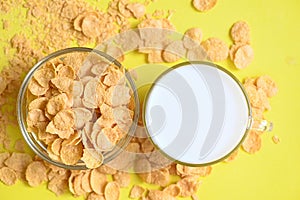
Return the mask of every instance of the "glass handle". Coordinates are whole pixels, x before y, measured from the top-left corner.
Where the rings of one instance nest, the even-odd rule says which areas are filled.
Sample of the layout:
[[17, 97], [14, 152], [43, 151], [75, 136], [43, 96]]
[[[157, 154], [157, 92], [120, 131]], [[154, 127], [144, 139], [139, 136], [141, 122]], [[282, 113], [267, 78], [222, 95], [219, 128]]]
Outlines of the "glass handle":
[[257, 120], [252, 118], [251, 127], [251, 128], [249, 129], [258, 131], [267, 132], [272, 131], [273, 127], [273, 123], [269, 121], [265, 120]]

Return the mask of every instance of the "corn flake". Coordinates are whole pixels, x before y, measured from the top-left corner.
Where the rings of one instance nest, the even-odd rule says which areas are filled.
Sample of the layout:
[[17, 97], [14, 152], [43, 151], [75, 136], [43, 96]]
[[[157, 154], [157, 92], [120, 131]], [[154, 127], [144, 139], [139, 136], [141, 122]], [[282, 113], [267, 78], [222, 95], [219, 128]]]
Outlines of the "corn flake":
[[107, 183], [107, 178], [105, 174], [101, 173], [96, 169], [94, 169], [91, 171], [90, 180], [90, 184], [92, 189], [95, 193], [100, 194], [98, 195], [104, 194], [104, 190], [105, 186]]
[[87, 200], [105, 200], [105, 199], [103, 195], [102, 193], [101, 195], [93, 192], [88, 195]]
[[51, 83], [61, 92], [69, 94], [72, 94], [73, 90], [73, 86], [74, 84], [72, 79], [65, 77], [59, 77], [51, 79]]
[[32, 79], [31, 80], [28, 85], [28, 89], [32, 94], [36, 96], [40, 96], [46, 94], [47, 90], [48, 92], [49, 87], [45, 87], [41, 86], [34, 78]]
[[47, 169], [43, 163], [42, 161], [33, 161], [33, 162], [29, 164], [27, 168], [25, 173], [26, 179], [31, 187], [35, 187], [39, 186], [42, 182], [47, 180]]
[[32, 159], [30, 155], [23, 153], [17, 153], [13, 152], [10, 157], [5, 160], [4, 164], [8, 167], [16, 171], [17, 172], [25, 172], [25, 171], [27, 167], [32, 161]]
[[83, 147], [82, 143], [80, 143], [76, 145], [64, 145], [61, 147], [60, 156], [61, 159], [64, 164], [69, 165], [73, 165], [77, 163], [79, 161], [82, 156], [83, 152]]
[[96, 154], [98, 155], [97, 157], [92, 154], [89, 152], [91, 150], [84, 149], [83, 151], [83, 155], [81, 159], [86, 165], [88, 169], [89, 168], [91, 169], [99, 167], [103, 162], [103, 155], [100, 153]]
[[250, 130], [247, 135], [245, 139], [242, 144], [243, 149], [248, 153], [253, 154], [258, 151], [260, 150], [261, 146], [261, 139], [259, 135], [256, 131]]
[[10, 186], [16, 184], [17, 180], [17, 176], [16, 172], [12, 169], [8, 167], [4, 167], [0, 168], [0, 181], [1, 181], [5, 184]]
[[180, 196], [183, 197], [189, 197], [193, 194], [196, 193], [201, 183], [198, 179], [198, 177], [196, 176], [188, 176], [178, 181], [177, 184], [181, 189]]
[[129, 186], [130, 185], [131, 177], [130, 179], [130, 174], [125, 172], [119, 171], [117, 171], [117, 173], [113, 175], [113, 180], [117, 182], [121, 188], [124, 188]]
[[261, 76], [257, 78], [256, 82], [257, 88], [260, 88], [266, 93], [268, 97], [272, 97], [278, 92], [278, 88], [276, 84], [271, 78], [272, 77], [270, 77], [266, 75], [262, 76]]
[[5, 166], [4, 163], [6, 160], [7, 159], [10, 157], [10, 153], [8, 152], [2, 152], [4, 153], [0, 153], [0, 168], [4, 167]]
[[232, 27], [230, 32], [231, 36], [231, 37], [235, 43], [239, 43], [238, 42], [245, 44], [249, 44], [250, 42], [250, 29], [248, 24], [244, 21], [239, 21], [235, 23], [234, 23]]
[[56, 73], [55, 73], [54, 69], [48, 68], [44, 67], [46, 68], [42, 68], [36, 71], [33, 76], [35, 80], [36, 80], [38, 84], [44, 88], [49, 88], [49, 83], [52, 78], [55, 78]]
[[181, 192], [181, 188], [176, 184], [172, 184], [168, 186], [163, 189], [163, 193], [164, 192], [174, 197], [175, 197], [179, 196]]
[[105, 199], [114, 200], [118, 200], [120, 195], [120, 187], [118, 183], [114, 181], [113, 182], [109, 182], [105, 187], [104, 194]]
[[40, 97], [36, 99], [35, 99], [29, 103], [28, 108], [29, 111], [34, 109], [38, 109], [45, 110], [46, 106], [48, 102], [48, 98], [44, 97]]
[[49, 100], [46, 106], [46, 111], [51, 115], [55, 115], [60, 111], [64, 109], [68, 106], [68, 98], [66, 94], [64, 93], [63, 93], [49, 99]]
[[151, 200], [176, 200], [176, 198], [170, 195], [169, 194], [159, 190], [150, 190], [147, 197]]
[[134, 185], [131, 190], [129, 196], [131, 198], [138, 198], [142, 197], [144, 193], [144, 192], [147, 190], [142, 187], [138, 185]]
[[185, 57], [186, 53], [186, 49], [184, 48], [183, 43], [181, 40], [177, 40], [170, 43], [164, 50], [162, 54], [162, 57], [164, 61], [169, 62], [175, 62], [179, 60], [181, 58]]
[[207, 11], [211, 9], [216, 5], [217, 1], [218, 0], [193, 0], [193, 5], [197, 10], [202, 12]]
[[83, 18], [81, 26], [82, 32], [85, 36], [92, 38], [95, 38], [101, 34], [101, 25], [100, 27], [101, 22], [99, 18], [93, 14], [89, 14]]
[[189, 28], [185, 33], [183, 37], [183, 46], [187, 49], [193, 49], [199, 47], [201, 43], [203, 34], [201, 29], [199, 28]]
[[254, 53], [252, 47], [249, 45], [246, 45], [239, 47], [236, 51], [233, 62], [238, 69], [242, 69], [247, 67], [252, 61], [254, 57]]
[[225, 42], [217, 38], [209, 38], [201, 43], [206, 52], [209, 59], [214, 62], [226, 60], [228, 56], [229, 50], [229, 49]]

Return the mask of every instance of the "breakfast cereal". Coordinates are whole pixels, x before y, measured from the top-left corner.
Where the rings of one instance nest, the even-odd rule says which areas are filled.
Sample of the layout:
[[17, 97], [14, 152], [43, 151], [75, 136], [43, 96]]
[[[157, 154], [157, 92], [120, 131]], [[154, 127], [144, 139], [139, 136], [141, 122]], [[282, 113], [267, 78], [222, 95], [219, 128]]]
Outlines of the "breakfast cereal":
[[211, 37], [213, 38], [209, 38], [201, 43], [202, 47], [204, 48], [207, 53], [208, 58], [212, 61], [216, 61], [214, 62], [221, 61], [227, 59], [229, 51], [229, 49], [226, 43], [223, 41], [217, 38]]
[[254, 53], [252, 47], [249, 45], [243, 45], [237, 49], [235, 54], [234, 55], [234, 59], [233, 61], [235, 65], [238, 69], [242, 69], [248, 66], [252, 61], [254, 57]]
[[5, 184], [10, 186], [11, 185], [17, 184], [16, 183], [17, 181], [17, 179], [18, 181], [16, 172], [12, 169], [8, 167], [4, 167], [0, 168], [0, 181], [1, 181]]
[[136, 198], [141, 198], [145, 192], [146, 190], [142, 187], [138, 185], [134, 185], [131, 189], [129, 196], [129, 198], [135, 199]]
[[178, 196], [185, 197], [189, 197], [193, 194], [196, 193], [199, 187], [202, 182], [200, 181], [199, 180], [197, 176], [187, 176], [177, 182], [177, 184], [180, 188], [180, 195]]
[[43, 163], [42, 161], [34, 161], [28, 165], [26, 169], [25, 175], [29, 185], [32, 187], [36, 187], [40, 185], [42, 182], [47, 180], [47, 169]]
[[250, 43], [250, 29], [248, 23], [244, 21], [239, 21], [235, 23], [234, 23], [231, 29], [230, 33], [231, 37], [235, 43], [239, 43], [248, 44]]
[[247, 152], [251, 154], [253, 154], [258, 151], [260, 150], [261, 146], [261, 138], [257, 132], [253, 130], [250, 130], [247, 135], [245, 139], [242, 144], [242, 148]]
[[198, 10], [202, 12], [207, 11], [211, 9], [216, 5], [217, 1], [218, 0], [193, 0], [193, 6]]
[[118, 183], [114, 181], [110, 182], [108, 182], [106, 186], [105, 185], [104, 194], [105, 199], [116, 200], [118, 200], [120, 195], [120, 188]]
[[194, 27], [189, 29], [184, 33], [183, 40], [183, 44], [186, 49], [193, 49], [199, 46], [201, 43], [203, 35], [202, 30], [199, 28]]
[[163, 193], [164, 192], [174, 197], [175, 197], [179, 196], [181, 192], [181, 188], [176, 184], [171, 184], [169, 185], [163, 189]]
[[104, 194], [104, 189], [107, 183], [107, 178], [105, 174], [101, 173], [96, 169], [94, 169], [91, 171], [90, 180], [90, 184], [93, 191], [98, 194]]
[[130, 174], [126, 172], [118, 171], [117, 173], [113, 174], [113, 180], [117, 182], [119, 184], [120, 188], [128, 187], [130, 185], [131, 179]]

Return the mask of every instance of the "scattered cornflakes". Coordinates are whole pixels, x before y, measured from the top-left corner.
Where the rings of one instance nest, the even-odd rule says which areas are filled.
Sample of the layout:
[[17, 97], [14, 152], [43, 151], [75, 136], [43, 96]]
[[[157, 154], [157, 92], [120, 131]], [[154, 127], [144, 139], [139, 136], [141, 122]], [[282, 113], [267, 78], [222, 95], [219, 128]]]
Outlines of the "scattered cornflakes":
[[107, 183], [107, 178], [105, 174], [101, 173], [96, 169], [94, 169], [91, 171], [90, 180], [90, 185], [93, 191], [98, 194], [104, 194], [104, 189]]
[[274, 143], [275, 144], [279, 144], [280, 143], [280, 139], [277, 135], [273, 135], [275, 136], [272, 136], [272, 140]]
[[253, 154], [258, 151], [260, 150], [261, 146], [261, 138], [259, 134], [256, 131], [250, 130], [247, 135], [245, 139], [242, 144], [243, 149], [247, 152], [251, 154]]
[[229, 49], [226, 43], [223, 41], [217, 38], [212, 38], [209, 38], [201, 43], [202, 46], [205, 50], [209, 59], [216, 62], [218, 61], [222, 61], [227, 59], [229, 51]]
[[171, 184], [169, 185], [163, 189], [163, 193], [164, 192], [174, 197], [175, 197], [179, 196], [181, 192], [181, 188], [176, 184]]
[[193, 49], [199, 46], [200, 46], [202, 39], [203, 34], [201, 29], [194, 27], [196, 28], [191, 28], [186, 31], [183, 37], [183, 44], [186, 49]]
[[17, 176], [16, 172], [12, 169], [8, 167], [4, 167], [0, 168], [0, 182], [1, 180], [4, 184], [9, 185], [14, 185], [17, 181]]
[[193, 6], [198, 10], [202, 12], [207, 11], [211, 9], [216, 5], [217, 1], [218, 0], [193, 0]]
[[247, 67], [252, 61], [254, 57], [254, 53], [252, 47], [249, 45], [243, 45], [237, 49], [235, 54], [234, 55], [234, 59], [233, 61], [235, 65], [238, 69], [242, 69]]
[[225, 159], [223, 160], [226, 162], [230, 162], [236, 159], [238, 155], [239, 150], [238, 149], [234, 151]]
[[231, 28], [231, 32], [230, 30], [231, 37], [235, 43], [239, 43], [248, 44], [250, 43], [250, 28], [246, 21], [239, 21], [235, 23], [234, 23], [232, 27]]
[[115, 174], [113, 174], [113, 180], [117, 182], [121, 188], [128, 187], [130, 185], [131, 179], [130, 174], [126, 172], [119, 171]]
[[144, 193], [144, 192], [147, 190], [142, 187], [138, 185], [134, 185], [131, 189], [129, 196], [129, 197], [135, 199], [133, 198], [138, 198], [142, 197]]
[[28, 165], [25, 173], [26, 179], [27, 180], [29, 185], [33, 187], [39, 186], [42, 182], [47, 180], [47, 169], [43, 163], [42, 161], [34, 161]]
[[16, 171], [17, 172], [25, 172], [25, 171], [27, 167], [32, 161], [32, 159], [30, 155], [23, 153], [17, 153], [13, 152], [10, 157], [5, 160], [4, 164], [8, 167]]
[[177, 184], [180, 187], [181, 191], [179, 196], [184, 197], [189, 197], [195, 193], [196, 193], [199, 187], [202, 182], [198, 180], [198, 177], [196, 176], [188, 176], [178, 181]]
[[105, 199], [114, 200], [118, 200], [120, 195], [120, 188], [118, 183], [113, 181], [114, 182], [108, 182], [106, 186], [105, 185], [104, 195]]

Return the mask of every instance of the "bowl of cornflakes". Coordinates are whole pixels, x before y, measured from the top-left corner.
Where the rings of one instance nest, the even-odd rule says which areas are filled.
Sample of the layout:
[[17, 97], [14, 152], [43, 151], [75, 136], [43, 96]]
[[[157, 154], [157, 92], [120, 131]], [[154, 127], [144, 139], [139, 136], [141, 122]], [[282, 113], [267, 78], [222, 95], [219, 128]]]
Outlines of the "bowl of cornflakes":
[[49, 55], [42, 59], [29, 71], [24, 80], [19, 91], [17, 107], [18, 121], [21, 131], [26, 141], [33, 151], [43, 159], [54, 165], [69, 169], [81, 169], [96, 168], [103, 164], [107, 163], [114, 159], [127, 145], [130, 141], [136, 128], [139, 115], [139, 101], [137, 91], [133, 80], [125, 68], [115, 59], [99, 50], [81, 47], [76, 47], [60, 50]]

